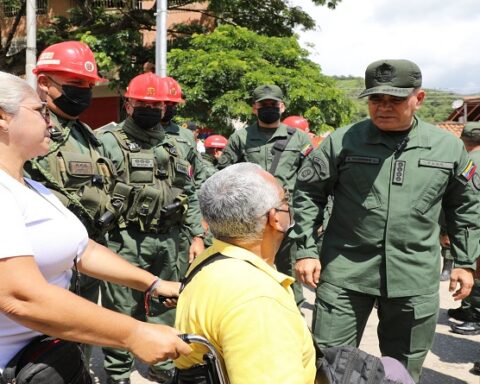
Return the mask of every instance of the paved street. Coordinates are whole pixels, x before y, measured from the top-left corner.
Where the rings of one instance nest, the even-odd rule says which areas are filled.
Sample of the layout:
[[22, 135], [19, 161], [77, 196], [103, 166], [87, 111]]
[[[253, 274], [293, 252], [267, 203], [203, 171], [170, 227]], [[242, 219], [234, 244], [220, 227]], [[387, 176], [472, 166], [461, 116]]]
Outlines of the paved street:
[[[441, 299], [441, 305], [435, 341], [432, 350], [428, 355], [424, 367], [421, 384], [480, 384], [480, 376], [475, 376], [468, 371], [472, 368], [472, 360], [480, 360], [480, 335], [470, 337], [454, 334], [450, 330], [447, 314], [447, 309], [456, 307], [460, 304], [453, 301], [448, 290], [448, 282], [442, 282], [440, 287]], [[378, 342], [376, 331], [377, 320], [375, 311], [369, 319], [361, 347], [364, 351], [379, 355]], [[105, 377], [102, 367], [102, 354], [99, 348], [95, 348], [92, 368], [96, 375], [96, 383], [106, 383]], [[151, 382], [145, 378], [147, 369], [145, 365], [137, 363], [135, 372], [133, 372], [131, 379], [132, 384], [147, 384]], [[314, 296], [312, 291], [305, 290], [307, 301], [304, 311], [307, 321], [311, 322], [311, 309]]]

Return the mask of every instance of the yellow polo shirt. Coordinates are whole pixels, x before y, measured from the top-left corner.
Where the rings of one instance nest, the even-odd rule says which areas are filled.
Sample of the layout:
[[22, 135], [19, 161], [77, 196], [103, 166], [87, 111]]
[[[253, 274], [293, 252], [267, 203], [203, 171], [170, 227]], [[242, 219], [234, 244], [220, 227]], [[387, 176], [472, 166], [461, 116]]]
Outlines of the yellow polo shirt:
[[[296, 305], [290, 286], [294, 280], [274, 269], [256, 255], [242, 248], [216, 240], [213, 245], [198, 257], [193, 263], [189, 271], [208, 257], [218, 252], [230, 258], [218, 260], [204, 267], [190, 282], [180, 296], [177, 307], [175, 327], [183, 333], [189, 333], [204, 336], [212, 343], [223, 358], [231, 384], [271, 383], [300, 384], [313, 384], [315, 377], [315, 353], [311, 335], [301, 314]], [[207, 348], [197, 344], [192, 344], [193, 352], [188, 356], [182, 356], [174, 362], [180, 368], [186, 368], [202, 362], [202, 357]]]

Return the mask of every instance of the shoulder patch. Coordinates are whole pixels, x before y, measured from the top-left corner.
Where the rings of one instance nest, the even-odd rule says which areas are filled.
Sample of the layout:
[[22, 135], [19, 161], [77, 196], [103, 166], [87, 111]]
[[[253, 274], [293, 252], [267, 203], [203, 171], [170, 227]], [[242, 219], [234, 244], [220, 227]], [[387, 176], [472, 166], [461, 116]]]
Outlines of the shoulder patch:
[[472, 178], [475, 174], [477, 167], [472, 160], [469, 160], [468, 164], [467, 165], [461, 173], [461, 175], [464, 179], [468, 181], [472, 179]]
[[472, 177], [472, 184], [477, 191], [480, 191], [480, 175], [477, 171]]
[[329, 170], [328, 166], [327, 161], [317, 156], [313, 156], [312, 160], [316, 171], [319, 177], [323, 178], [329, 176]]
[[298, 180], [304, 182], [311, 180], [315, 172], [314, 168], [310, 166], [308, 166], [301, 169], [298, 175]]
[[303, 157], [307, 157], [310, 152], [312, 152], [313, 148], [313, 146], [309, 144], [308, 144], [302, 148], [301, 153], [301, 154]]

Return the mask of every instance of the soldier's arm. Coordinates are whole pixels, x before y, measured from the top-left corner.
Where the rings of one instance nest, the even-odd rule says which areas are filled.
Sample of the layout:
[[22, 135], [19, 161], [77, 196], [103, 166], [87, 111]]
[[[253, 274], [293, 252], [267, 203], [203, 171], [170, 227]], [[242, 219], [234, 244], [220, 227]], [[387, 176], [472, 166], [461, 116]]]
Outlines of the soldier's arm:
[[203, 237], [204, 230], [201, 224], [202, 217], [201, 214], [198, 200], [195, 185], [191, 179], [187, 181], [187, 182], [184, 188], [184, 192], [188, 198], [188, 208], [186, 214], [185, 221], [185, 225], [189, 232], [192, 238], [197, 237]]
[[[473, 172], [473, 165], [466, 152], [462, 147], [462, 152], [457, 166], [454, 170], [455, 174], [447, 187], [443, 200], [443, 207], [445, 215], [447, 233], [450, 240], [451, 251], [455, 262], [455, 267], [451, 275], [449, 290], [453, 293], [454, 300], [460, 300], [469, 295], [473, 282], [473, 276], [476, 266], [476, 260], [480, 254], [480, 185], [474, 181], [480, 180], [480, 174]], [[455, 291], [457, 284], [461, 285], [459, 289]]]
[[297, 246], [297, 260], [307, 258], [319, 258], [316, 245], [318, 238], [317, 230], [322, 225], [324, 213], [324, 209], [327, 203], [329, 195], [337, 174], [335, 162], [335, 156], [333, 152], [333, 144], [329, 138], [323, 142], [321, 146], [313, 151], [308, 155], [299, 171], [293, 195], [293, 206], [296, 224], [294, 234], [291, 236], [296, 238]]

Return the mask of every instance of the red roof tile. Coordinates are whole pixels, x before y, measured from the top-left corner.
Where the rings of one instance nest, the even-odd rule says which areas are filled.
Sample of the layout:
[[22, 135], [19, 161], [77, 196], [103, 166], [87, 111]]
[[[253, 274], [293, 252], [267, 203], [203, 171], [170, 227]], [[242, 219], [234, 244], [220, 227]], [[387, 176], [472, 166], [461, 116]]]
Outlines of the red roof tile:
[[446, 122], [437, 123], [437, 126], [450, 132], [455, 135], [455, 136], [460, 137], [461, 133], [463, 130], [465, 124], [463, 123], [452, 121], [444, 121]]

